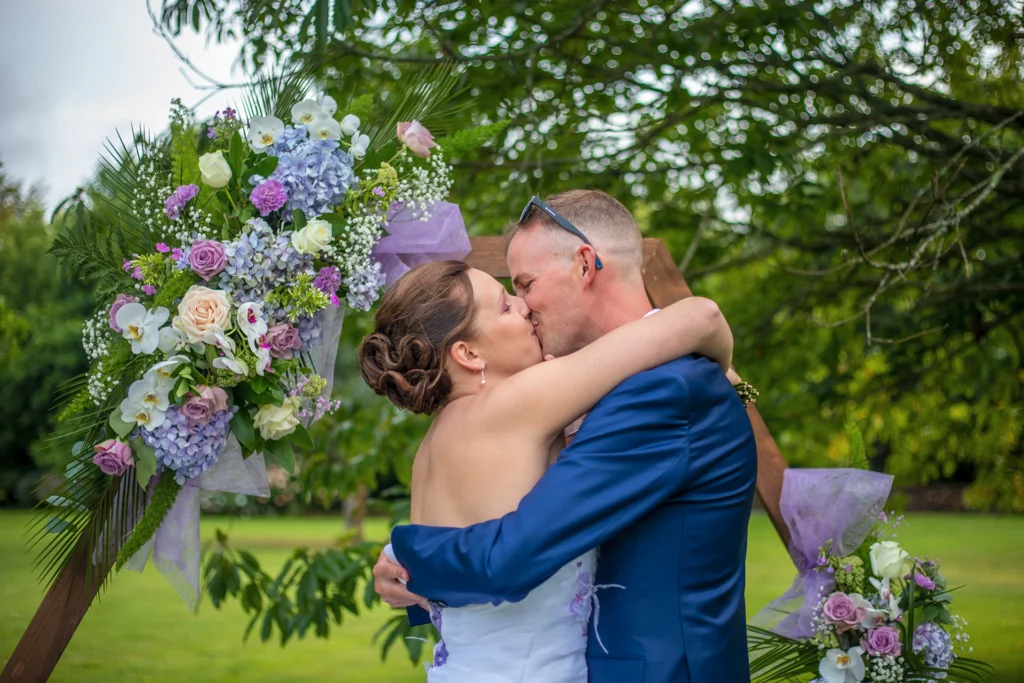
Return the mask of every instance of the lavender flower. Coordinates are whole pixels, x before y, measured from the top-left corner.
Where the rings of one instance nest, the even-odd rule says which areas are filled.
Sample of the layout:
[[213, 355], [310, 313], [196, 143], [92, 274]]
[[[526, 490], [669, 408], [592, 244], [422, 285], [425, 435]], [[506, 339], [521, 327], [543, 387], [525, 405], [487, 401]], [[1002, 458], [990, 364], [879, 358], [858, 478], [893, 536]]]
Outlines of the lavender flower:
[[340, 287], [342, 279], [340, 270], [337, 267], [331, 266], [329, 267], [321, 268], [318, 274], [313, 281], [313, 286], [328, 295], [336, 293]]
[[227, 262], [225, 250], [222, 244], [214, 240], [195, 240], [192, 245], [188, 255], [188, 264], [192, 271], [207, 282], [213, 277], [223, 271]]
[[177, 406], [173, 405], [167, 411], [164, 423], [153, 430], [137, 430], [137, 434], [156, 452], [158, 465], [171, 469], [176, 473], [176, 481], [183, 485], [185, 481], [205, 473], [223, 451], [227, 443], [230, 421], [237, 410], [236, 405], [213, 414], [207, 424], [190, 427], [188, 418]]
[[165, 211], [168, 218], [175, 220], [179, 219], [182, 210], [186, 204], [198, 194], [199, 189], [197, 185], [193, 184], [178, 187], [165, 201]]
[[260, 212], [261, 216], [266, 217], [271, 213], [278, 210], [284, 206], [288, 199], [288, 194], [283, 184], [277, 180], [271, 179], [263, 182], [256, 186], [250, 195], [250, 199], [252, 203]]
[[[926, 666], [941, 669], [948, 669], [955, 659], [951, 636], [936, 623], [926, 622], [916, 628], [913, 638], [913, 650], [915, 654], [922, 655]], [[932, 674], [937, 680], [947, 678], [945, 673]]]

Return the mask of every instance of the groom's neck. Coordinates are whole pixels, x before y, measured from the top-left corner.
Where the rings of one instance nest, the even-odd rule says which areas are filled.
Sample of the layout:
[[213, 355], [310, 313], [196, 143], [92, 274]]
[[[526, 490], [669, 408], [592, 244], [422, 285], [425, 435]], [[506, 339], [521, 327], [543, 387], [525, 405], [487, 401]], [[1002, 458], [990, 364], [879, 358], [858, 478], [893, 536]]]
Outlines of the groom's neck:
[[631, 288], [632, 289], [619, 288], [604, 293], [600, 300], [600, 305], [596, 306], [591, 319], [593, 326], [593, 338], [586, 341], [589, 343], [619, 327], [642, 318], [651, 311], [652, 307], [646, 293], [643, 289]]

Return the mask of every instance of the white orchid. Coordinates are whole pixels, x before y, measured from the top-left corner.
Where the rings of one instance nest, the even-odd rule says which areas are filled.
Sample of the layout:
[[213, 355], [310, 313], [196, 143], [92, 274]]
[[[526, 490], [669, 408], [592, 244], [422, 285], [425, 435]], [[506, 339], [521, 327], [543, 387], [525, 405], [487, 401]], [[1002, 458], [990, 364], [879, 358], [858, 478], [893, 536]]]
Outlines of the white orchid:
[[878, 592], [879, 596], [888, 604], [888, 615], [890, 619], [894, 621], [900, 617], [902, 612], [899, 606], [899, 601], [892, 591], [889, 578], [884, 578], [880, 580], [870, 576], [869, 581]]
[[325, 94], [318, 102], [320, 108], [328, 117], [333, 117], [337, 110], [337, 104], [333, 97]]
[[360, 133], [356, 133], [352, 138], [350, 152], [354, 158], [361, 159], [365, 156], [370, 143], [370, 139], [368, 135]]
[[284, 122], [277, 118], [270, 115], [265, 117], [255, 117], [251, 120], [247, 134], [247, 139], [253, 150], [258, 152], [262, 151], [279, 140], [284, 131]]
[[296, 125], [311, 125], [315, 121], [326, 118], [330, 118], [330, 115], [325, 113], [316, 101], [307, 99], [296, 104], [291, 108], [292, 123]]
[[188, 361], [188, 357], [181, 355], [174, 355], [164, 361], [158, 363], [149, 368], [145, 374], [145, 378], [154, 377], [158, 387], [170, 389], [169, 388], [173, 387], [174, 381], [172, 374], [177, 366]]
[[263, 376], [270, 366], [271, 362], [270, 347], [264, 343], [260, 343], [255, 350], [255, 354], [257, 359], [256, 370], [257, 375]]
[[160, 329], [158, 347], [164, 354], [172, 354], [178, 351], [184, 350], [189, 344], [185, 333], [172, 325]]
[[347, 114], [342, 120], [340, 124], [341, 132], [348, 136], [352, 136], [360, 129], [360, 119], [356, 116], [352, 114]]
[[873, 629], [885, 624], [886, 618], [886, 613], [877, 609], [860, 594], [850, 594], [849, 596], [856, 607], [864, 610], [865, 617], [861, 622], [861, 627], [867, 629]]
[[338, 140], [341, 136], [341, 128], [338, 122], [331, 118], [322, 118], [311, 123], [309, 127], [309, 135], [310, 139], [327, 140]]
[[866, 671], [862, 656], [864, 650], [860, 647], [853, 647], [846, 651], [835, 648], [827, 651], [819, 666], [819, 674], [825, 683], [858, 683], [864, 679]]
[[262, 304], [256, 303], [246, 303], [239, 306], [235, 316], [239, 328], [246, 337], [251, 350], [255, 353], [259, 347], [260, 339], [268, 332], [268, 325], [263, 315]]
[[148, 375], [134, 382], [129, 388], [127, 397], [120, 404], [122, 420], [129, 423], [134, 423], [150, 431], [159, 426], [164, 422], [169, 404], [168, 389], [160, 384], [155, 375]]
[[122, 332], [124, 338], [130, 341], [133, 354], [151, 354], [158, 349], [160, 339], [160, 327], [170, 318], [168, 309], [161, 307], [149, 312], [141, 303], [129, 303], [122, 306], [116, 313], [115, 321]]
[[236, 374], [245, 376], [249, 373], [249, 369], [245, 363], [237, 359], [234, 352], [236, 348], [234, 341], [222, 333], [217, 331], [211, 331], [206, 334], [203, 340], [205, 343], [214, 345], [218, 348], [222, 355], [216, 358], [211, 362], [214, 368], [226, 369]]

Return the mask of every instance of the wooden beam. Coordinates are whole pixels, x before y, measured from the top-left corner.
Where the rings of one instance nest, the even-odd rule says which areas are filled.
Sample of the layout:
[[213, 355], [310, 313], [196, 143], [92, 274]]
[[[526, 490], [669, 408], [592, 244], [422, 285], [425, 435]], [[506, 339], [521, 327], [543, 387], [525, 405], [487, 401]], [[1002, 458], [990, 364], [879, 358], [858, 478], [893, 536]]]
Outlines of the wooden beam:
[[[0, 675], [0, 683], [41, 683], [48, 679], [91, 604], [111, 567], [109, 563], [104, 565], [98, 563], [89, 569], [88, 539], [91, 530], [86, 527], [69, 562], [49, 590]], [[94, 518], [90, 526], [104, 522]]]
[[[757, 493], [781, 540], [788, 549], [790, 541], [790, 534], [781, 516], [780, 504], [783, 478], [787, 465], [767, 427], [756, 408], [752, 405], [747, 410], [754, 432], [758, 457]], [[646, 290], [653, 306], [663, 307], [692, 294], [664, 242], [659, 239], [648, 238], [643, 240], [644, 260], [643, 273]], [[506, 260], [503, 238], [499, 237], [470, 237], [472, 251], [465, 259], [471, 266], [499, 278], [510, 278]]]

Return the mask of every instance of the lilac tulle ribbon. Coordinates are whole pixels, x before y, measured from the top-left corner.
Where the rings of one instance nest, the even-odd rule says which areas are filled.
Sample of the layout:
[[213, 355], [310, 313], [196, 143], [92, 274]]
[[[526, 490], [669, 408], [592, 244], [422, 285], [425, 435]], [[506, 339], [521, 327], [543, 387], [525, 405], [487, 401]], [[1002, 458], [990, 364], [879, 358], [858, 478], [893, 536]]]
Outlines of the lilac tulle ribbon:
[[791, 534], [789, 552], [799, 572], [788, 591], [761, 610], [751, 621], [754, 625], [771, 629], [779, 635], [795, 639], [810, 638], [814, 633], [812, 625], [813, 611], [822, 596], [836, 587], [832, 575], [817, 566], [819, 548], [832, 541], [832, 554], [847, 555], [857, 550], [870, 533], [888, 498], [893, 480], [891, 475], [856, 469], [789, 469], [785, 471], [781, 498], [781, 514]]
[[402, 208], [384, 225], [387, 233], [374, 248], [372, 255], [381, 265], [387, 279], [385, 284], [390, 287], [397, 279], [414, 267], [428, 262], [440, 260], [462, 260], [471, 250], [468, 234], [458, 205], [446, 202], [436, 202], [420, 214], [406, 207]]
[[124, 568], [142, 572], [151, 555], [155, 567], [183, 598], [191, 610], [195, 611], [200, 597], [200, 562], [201, 550], [199, 529], [200, 513], [200, 489], [264, 497], [270, 497], [264, 455], [257, 452], [244, 460], [238, 440], [232, 434], [225, 448], [211, 468], [201, 476], [188, 480], [180, 491], [172, 507], [150, 541], [125, 563]]

